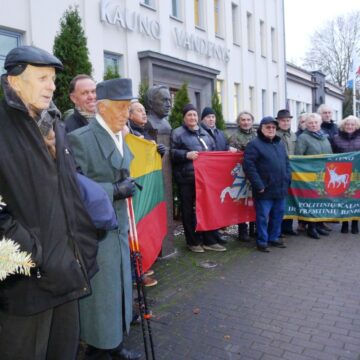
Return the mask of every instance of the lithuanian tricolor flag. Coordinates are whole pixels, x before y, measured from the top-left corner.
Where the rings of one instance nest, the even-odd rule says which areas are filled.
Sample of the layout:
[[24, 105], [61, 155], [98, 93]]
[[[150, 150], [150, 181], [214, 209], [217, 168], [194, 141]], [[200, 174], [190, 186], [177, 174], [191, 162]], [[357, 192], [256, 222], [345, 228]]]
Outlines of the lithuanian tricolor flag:
[[310, 221], [343, 220], [360, 220], [360, 152], [347, 153], [327, 155], [305, 156], [290, 156], [291, 177], [292, 179], [287, 200], [287, 207], [286, 218], [293, 218]]
[[153, 142], [128, 134], [126, 137], [126, 142], [130, 149], [134, 157], [130, 165], [130, 175], [143, 187], [143, 191], [137, 191], [133, 199], [133, 203], [141, 254], [142, 254], [144, 272], [149, 269], [156, 259], [161, 250], [162, 242], [167, 233], [167, 216], [163, 182], [162, 167], [162, 161], [160, 156], [157, 151], [157, 146]]

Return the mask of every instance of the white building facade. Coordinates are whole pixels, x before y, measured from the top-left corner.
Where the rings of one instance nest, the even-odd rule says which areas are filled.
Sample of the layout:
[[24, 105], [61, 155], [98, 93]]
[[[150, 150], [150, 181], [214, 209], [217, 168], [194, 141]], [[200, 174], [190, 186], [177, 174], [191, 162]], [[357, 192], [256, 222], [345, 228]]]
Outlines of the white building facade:
[[319, 106], [324, 103], [330, 106], [333, 110], [333, 120], [338, 123], [342, 118], [342, 109], [344, 97], [341, 88], [325, 80], [325, 75], [318, 71], [309, 72], [292, 64], [287, 63], [287, 107], [292, 115], [294, 116], [295, 121], [292, 122], [292, 129], [296, 131], [298, 123], [297, 119], [300, 114], [306, 112], [316, 112]]
[[96, 81], [102, 80], [106, 67], [110, 66], [117, 69], [122, 77], [133, 78], [133, 92], [137, 95], [139, 83], [147, 81], [150, 86], [159, 84], [168, 86], [173, 94], [184, 82], [188, 83], [190, 99], [200, 111], [205, 106], [209, 106], [213, 91], [217, 91], [221, 98], [224, 116], [227, 122], [234, 122], [238, 113], [245, 109], [251, 111], [257, 120], [266, 115], [275, 115], [279, 108], [284, 108], [286, 104], [286, 70], [284, 46], [284, 23], [283, 0], [60, 0], [56, 1], [42, 0], [0, 0], [0, 72], [7, 53], [13, 47], [19, 45], [34, 45], [52, 51], [55, 36], [59, 29], [60, 19], [69, 6], [77, 6], [87, 38], [90, 58], [94, 70], [93, 75]]

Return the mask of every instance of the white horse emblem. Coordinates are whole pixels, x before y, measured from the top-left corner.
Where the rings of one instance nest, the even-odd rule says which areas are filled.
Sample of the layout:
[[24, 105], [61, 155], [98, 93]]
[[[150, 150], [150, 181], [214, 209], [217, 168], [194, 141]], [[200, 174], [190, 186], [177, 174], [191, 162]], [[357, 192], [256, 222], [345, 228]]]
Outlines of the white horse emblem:
[[232, 184], [224, 189], [222, 191], [220, 195], [221, 202], [223, 203], [227, 194], [229, 194], [230, 198], [235, 201], [239, 201], [241, 199], [245, 199], [245, 204], [250, 203], [249, 198], [253, 197], [252, 196], [252, 192], [251, 188], [250, 183], [246, 180], [242, 165], [238, 162], [235, 167], [232, 169], [231, 174], [233, 176], [234, 180]]
[[350, 178], [348, 174], [337, 174], [336, 172], [336, 168], [332, 169], [328, 169], [329, 175], [330, 175], [330, 179], [328, 183], [328, 187], [338, 188], [342, 185], [346, 188], [348, 182]]

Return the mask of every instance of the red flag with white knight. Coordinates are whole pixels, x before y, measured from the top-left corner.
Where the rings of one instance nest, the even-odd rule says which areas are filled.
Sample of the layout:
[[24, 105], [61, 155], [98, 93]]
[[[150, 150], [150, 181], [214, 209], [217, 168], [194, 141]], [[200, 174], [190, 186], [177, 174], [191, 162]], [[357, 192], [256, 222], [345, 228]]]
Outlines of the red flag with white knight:
[[214, 230], [231, 225], [251, 221], [255, 221], [255, 212], [250, 184], [245, 177], [242, 165], [243, 161], [243, 153], [219, 152], [200, 152], [198, 158], [194, 162], [196, 194], [196, 214], [197, 222], [196, 231], [203, 231]]

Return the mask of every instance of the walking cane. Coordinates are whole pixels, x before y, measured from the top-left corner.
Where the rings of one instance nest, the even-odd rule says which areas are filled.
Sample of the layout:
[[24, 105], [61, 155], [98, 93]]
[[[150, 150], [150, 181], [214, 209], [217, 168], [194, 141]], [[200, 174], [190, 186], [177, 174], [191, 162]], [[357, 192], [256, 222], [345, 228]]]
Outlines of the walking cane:
[[150, 321], [152, 316], [151, 312], [148, 307], [144, 285], [143, 280], [144, 280], [144, 276], [142, 268], [142, 257], [140, 252], [140, 248], [138, 238], [135, 220], [134, 210], [133, 208], [132, 197], [126, 198], [127, 209], [129, 220], [129, 242], [131, 254], [131, 258], [133, 263], [135, 274], [138, 299], [139, 306], [141, 318], [141, 323], [143, 335], [144, 345], [146, 360], [149, 360], [148, 339], [149, 339], [150, 346], [152, 358], [152, 360], [155, 360], [154, 344], [153, 343], [151, 325]]

